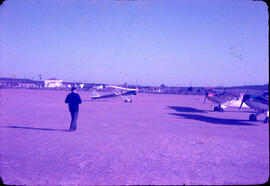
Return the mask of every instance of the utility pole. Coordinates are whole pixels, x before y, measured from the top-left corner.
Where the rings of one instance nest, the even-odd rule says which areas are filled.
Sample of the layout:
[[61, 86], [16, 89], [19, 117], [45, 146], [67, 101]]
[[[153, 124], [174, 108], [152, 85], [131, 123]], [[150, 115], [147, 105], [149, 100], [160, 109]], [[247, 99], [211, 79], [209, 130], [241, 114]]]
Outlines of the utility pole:
[[39, 79], [41, 82], [42, 78], [42, 74], [39, 74]]

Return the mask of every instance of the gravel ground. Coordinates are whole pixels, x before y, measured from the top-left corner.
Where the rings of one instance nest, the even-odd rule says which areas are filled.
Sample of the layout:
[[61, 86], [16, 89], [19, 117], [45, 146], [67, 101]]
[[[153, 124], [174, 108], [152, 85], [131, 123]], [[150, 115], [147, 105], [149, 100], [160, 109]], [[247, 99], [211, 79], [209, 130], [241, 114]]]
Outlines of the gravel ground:
[[77, 132], [68, 132], [70, 121], [70, 116], [67, 105], [63, 102], [69, 91], [12, 89], [0, 89], [1, 98], [0, 109], [0, 174], [5, 184], [26, 185], [96, 185], [151, 184], [204, 185], [261, 184], [266, 182], [269, 178], [269, 123], [263, 124], [264, 116], [259, 116], [257, 121], [247, 121], [252, 109], [227, 108], [224, 113], [213, 112], [213, 105], [208, 101], [203, 105], [204, 96], [139, 94], [134, 97], [133, 103], [124, 103], [120, 98], [90, 101], [90, 92], [77, 92], [81, 95], [83, 102], [80, 106]]

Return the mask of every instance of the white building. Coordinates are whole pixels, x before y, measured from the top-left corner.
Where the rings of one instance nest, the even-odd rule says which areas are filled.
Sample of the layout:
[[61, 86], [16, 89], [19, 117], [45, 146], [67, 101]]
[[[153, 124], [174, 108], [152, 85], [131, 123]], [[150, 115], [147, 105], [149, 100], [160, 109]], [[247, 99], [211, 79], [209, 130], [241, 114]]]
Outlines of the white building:
[[99, 85], [99, 86], [92, 87], [95, 89], [99, 90], [104, 88], [104, 86], [103, 85]]
[[80, 87], [82, 90], [84, 86], [83, 82], [81, 85], [80, 83]]
[[44, 86], [48, 88], [55, 88], [63, 86], [62, 85], [63, 80], [60, 80], [53, 78], [52, 79], [44, 80], [45, 82]]

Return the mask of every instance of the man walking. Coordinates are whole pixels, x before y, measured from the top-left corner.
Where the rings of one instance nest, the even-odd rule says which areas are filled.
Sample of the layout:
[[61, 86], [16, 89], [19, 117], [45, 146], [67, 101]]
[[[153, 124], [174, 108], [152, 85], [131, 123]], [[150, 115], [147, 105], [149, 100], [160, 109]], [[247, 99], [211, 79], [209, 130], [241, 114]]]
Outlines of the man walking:
[[68, 103], [69, 105], [69, 110], [71, 114], [71, 123], [69, 131], [75, 131], [77, 127], [77, 124], [76, 124], [78, 116], [79, 108], [79, 104], [83, 103], [82, 102], [82, 101], [79, 94], [77, 93], [76, 92], [76, 87], [72, 87], [71, 89], [71, 93], [67, 95], [66, 100], [65, 98], [65, 103]]

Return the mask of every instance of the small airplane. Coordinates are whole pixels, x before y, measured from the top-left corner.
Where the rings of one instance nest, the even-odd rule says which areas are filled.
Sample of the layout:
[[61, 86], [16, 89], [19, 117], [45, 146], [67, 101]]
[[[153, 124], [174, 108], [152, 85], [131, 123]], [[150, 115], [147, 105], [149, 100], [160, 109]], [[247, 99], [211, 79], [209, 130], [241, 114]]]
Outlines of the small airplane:
[[[249, 117], [250, 122], [251, 121], [255, 121], [257, 120], [257, 116], [264, 113], [266, 116], [264, 123], [267, 123], [269, 119], [269, 98], [266, 97], [266, 93], [264, 96], [258, 96], [249, 94], [245, 94], [243, 97], [242, 102], [239, 108], [239, 111], [244, 103], [250, 107], [250, 108], [255, 109], [255, 114], [251, 114]], [[267, 95], [268, 96], [269, 92]]]
[[119, 97], [123, 99], [125, 103], [132, 103], [132, 99], [131, 97], [137, 94], [138, 89], [126, 88], [118, 86], [112, 85], [107, 85], [106, 88], [112, 89], [111, 92], [112, 93], [100, 95], [100, 94], [96, 92], [98, 91], [92, 90], [91, 95], [91, 101], [93, 101], [99, 99], [108, 98]]
[[206, 100], [207, 99], [219, 105], [214, 107], [214, 111], [223, 112], [225, 108], [229, 106], [232, 103], [236, 104], [239, 100], [239, 96], [232, 93], [227, 92], [223, 91], [222, 92], [218, 92], [214, 90], [213, 90], [210, 92], [206, 91], [205, 97], [204, 100], [204, 104]]

